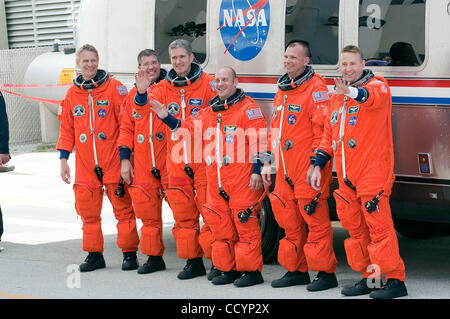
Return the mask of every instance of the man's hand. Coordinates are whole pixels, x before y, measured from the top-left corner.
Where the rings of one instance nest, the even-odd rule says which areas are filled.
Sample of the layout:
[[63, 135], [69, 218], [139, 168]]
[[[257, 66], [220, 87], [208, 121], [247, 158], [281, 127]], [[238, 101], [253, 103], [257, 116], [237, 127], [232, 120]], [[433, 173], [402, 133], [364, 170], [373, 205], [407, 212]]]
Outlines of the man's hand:
[[11, 158], [9, 154], [0, 154], [0, 164], [3, 164], [1, 165], [8, 163], [10, 159]]
[[342, 78], [334, 78], [335, 84], [336, 85], [334, 94], [339, 95], [345, 95], [349, 93], [350, 93], [349, 87], [350, 85], [350, 83], [346, 81]]
[[137, 74], [135, 74], [135, 79], [136, 87], [140, 95], [146, 93], [148, 88], [152, 83], [151, 81], [144, 70], [139, 70]]
[[311, 164], [309, 167], [308, 171], [307, 172], [307, 184], [311, 186], [311, 176], [314, 170], [314, 165]]
[[59, 161], [61, 162], [60, 174], [62, 178], [62, 179], [65, 183], [70, 184], [70, 178], [71, 178], [70, 174], [70, 170], [69, 166], [67, 162], [67, 159], [63, 158]]
[[264, 165], [261, 172], [262, 179], [263, 181], [267, 186], [271, 184], [271, 164], [269, 163], [264, 163]]
[[321, 185], [320, 187], [321, 179], [321, 170], [319, 166], [315, 166], [313, 170], [310, 177], [310, 186], [314, 189], [318, 191], [321, 190]]
[[253, 191], [255, 191], [261, 188], [263, 184], [262, 178], [261, 175], [254, 173], [253, 173], [250, 178], [250, 183], [249, 185]]
[[164, 104], [161, 103], [155, 100], [154, 100], [150, 102], [151, 108], [151, 110], [157, 114], [160, 119], [163, 119], [167, 117], [168, 115], [169, 114], [167, 109]]
[[130, 160], [126, 159], [122, 159], [124, 160], [121, 160], [121, 176], [124, 182], [130, 185], [132, 182], [134, 178], [134, 170]]

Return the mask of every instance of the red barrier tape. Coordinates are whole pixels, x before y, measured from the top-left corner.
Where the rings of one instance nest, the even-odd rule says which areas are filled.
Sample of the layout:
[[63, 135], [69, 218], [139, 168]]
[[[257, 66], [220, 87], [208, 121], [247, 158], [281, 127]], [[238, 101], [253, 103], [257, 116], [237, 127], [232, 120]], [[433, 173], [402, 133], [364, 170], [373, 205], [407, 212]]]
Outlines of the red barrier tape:
[[27, 96], [13, 92], [3, 89], [0, 88], [0, 91], [14, 95], [24, 98], [40, 102], [48, 103], [53, 104], [59, 105], [61, 104], [63, 100], [59, 100], [47, 99], [32, 97]]
[[4, 84], [0, 83], [0, 87], [9, 88], [46, 88], [63, 87], [70, 86], [73, 84], [71, 83], [64, 84], [50, 85], [26, 85], [8, 84]]

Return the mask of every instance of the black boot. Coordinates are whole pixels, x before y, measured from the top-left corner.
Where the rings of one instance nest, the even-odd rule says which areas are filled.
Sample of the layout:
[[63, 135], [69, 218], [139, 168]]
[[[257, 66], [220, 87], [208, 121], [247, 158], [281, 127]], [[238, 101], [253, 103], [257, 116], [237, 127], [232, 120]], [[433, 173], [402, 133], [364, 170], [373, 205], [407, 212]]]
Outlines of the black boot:
[[138, 269], [139, 264], [138, 266], [137, 256], [136, 252], [125, 252], [123, 253], [123, 257], [122, 270], [124, 270], [125, 271]]
[[308, 283], [307, 290], [310, 291], [319, 291], [326, 290], [332, 288], [339, 286], [338, 285], [336, 277], [334, 273], [327, 273], [322, 271], [317, 274], [317, 275], [313, 281], [309, 284]]
[[375, 287], [369, 288], [367, 281], [369, 279], [365, 278], [364, 278], [361, 280], [353, 286], [348, 287], [344, 287], [341, 291], [342, 294], [346, 296], [358, 296], [362, 295], [369, 294], [373, 291], [379, 289]]
[[257, 271], [254, 271], [250, 272], [244, 272], [241, 277], [237, 279], [233, 282], [236, 287], [245, 287], [252, 286], [258, 284], [260, 284], [264, 282], [261, 272]]
[[282, 278], [272, 281], [271, 285], [273, 288], [277, 288], [286, 287], [297, 285], [302, 285], [309, 284], [310, 282], [310, 277], [308, 272], [303, 272], [295, 271], [293, 272], [287, 272]]
[[145, 274], [152, 273], [158, 271], [167, 269], [166, 268], [165, 263], [162, 257], [163, 256], [149, 256], [147, 262], [143, 264], [143, 265], [139, 267], [137, 273], [140, 274]]
[[194, 277], [206, 275], [206, 270], [204, 266], [202, 258], [196, 258], [194, 259], [188, 259], [186, 265], [183, 270], [178, 274], [177, 278], [182, 280], [196, 278]]
[[218, 276], [216, 276], [210, 281], [215, 285], [221, 285], [230, 284], [232, 283], [238, 278], [242, 275], [242, 273], [235, 271], [231, 271], [227, 272], [220, 272], [222, 273]]
[[377, 299], [391, 299], [406, 296], [408, 295], [406, 287], [403, 281], [401, 281], [397, 279], [388, 279], [387, 284], [382, 287], [381, 288], [371, 292], [369, 296], [372, 298]]
[[207, 276], [207, 278], [210, 282], [214, 277], [219, 276], [223, 273], [213, 265], [212, 265], [211, 269]]
[[104, 258], [102, 253], [98, 252], [89, 252], [89, 253], [84, 262], [79, 266], [80, 272], [89, 272], [97, 269], [104, 268], [106, 267]]

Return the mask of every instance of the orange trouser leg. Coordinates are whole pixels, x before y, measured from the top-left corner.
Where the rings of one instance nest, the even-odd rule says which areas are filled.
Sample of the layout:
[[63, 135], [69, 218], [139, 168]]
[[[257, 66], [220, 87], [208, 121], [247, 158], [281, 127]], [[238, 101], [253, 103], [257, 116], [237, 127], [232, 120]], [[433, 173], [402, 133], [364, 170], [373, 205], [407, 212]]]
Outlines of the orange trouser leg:
[[119, 248], [121, 248], [122, 252], [133, 252], [137, 251], [139, 243], [139, 237], [137, 232], [136, 221], [132, 205], [131, 198], [127, 190], [122, 198], [113, 193], [117, 189], [118, 183], [112, 183], [110, 184], [106, 184], [106, 194], [112, 205], [114, 214], [117, 221], [117, 231], [118, 229], [117, 244]]
[[295, 271], [306, 272], [308, 271], [308, 267], [303, 249], [306, 242], [306, 230], [305, 223], [302, 217], [296, 202], [294, 199], [288, 199], [275, 189], [269, 196], [273, 212], [276, 220], [280, 227], [284, 229], [285, 233], [285, 237], [280, 240], [278, 252], [278, 261], [282, 267], [291, 272]]
[[263, 267], [263, 260], [261, 248], [261, 233], [258, 220], [256, 217], [256, 212], [253, 212], [251, 216], [246, 223], [240, 222], [238, 215], [240, 211], [243, 211], [253, 204], [247, 204], [249, 205], [244, 205], [238, 208], [232, 208], [232, 215], [235, 227], [237, 231], [239, 239], [235, 246], [235, 250], [236, 270], [240, 272], [249, 271], [255, 271], [257, 270], [261, 272]]
[[371, 263], [367, 247], [370, 241], [369, 230], [365, 220], [363, 212], [361, 210], [361, 203], [356, 197], [356, 193], [346, 188], [340, 189], [334, 191], [334, 197], [336, 201], [336, 208], [338, 216], [342, 226], [349, 232], [350, 238], [345, 239], [344, 246], [349, 266], [355, 271], [362, 272], [365, 279], [371, 275], [368, 268]]
[[198, 211], [202, 214], [204, 224], [201, 229], [198, 240], [206, 258], [211, 259], [211, 246], [214, 239], [212, 232], [203, 215], [203, 207], [206, 202], [206, 191], [207, 185], [204, 183], [195, 185], [196, 194], [195, 196], [195, 200]]
[[306, 243], [304, 247], [304, 251], [309, 269], [315, 271], [324, 271], [328, 273], [334, 273], [336, 270], [337, 260], [334, 253], [333, 244], [333, 236], [331, 224], [329, 216], [329, 212], [327, 199], [325, 198], [319, 200], [315, 211], [312, 215], [308, 215], [303, 207], [311, 202], [312, 198], [308, 199], [298, 199], [297, 203], [304, 220], [308, 226], [309, 231]]
[[149, 256], [163, 256], [164, 248], [162, 233], [162, 198], [160, 198], [159, 189], [157, 188], [151, 188], [135, 185], [128, 188], [131, 197], [133, 202], [134, 211], [137, 218], [141, 219], [142, 222], [140, 244], [140, 248], [142, 253]]
[[206, 202], [204, 206], [202, 212], [203, 217], [214, 235], [214, 240], [211, 245], [211, 256], [212, 262], [217, 269], [227, 272], [236, 269], [235, 256], [235, 243], [238, 238], [237, 232], [233, 223], [230, 209], [225, 205], [217, 205], [217, 203]]
[[179, 258], [188, 259], [198, 258], [202, 257], [202, 250], [199, 241], [199, 213], [195, 200], [193, 184], [175, 185], [171, 184], [166, 191], [166, 195], [174, 216], [175, 224], [172, 230], [177, 246], [177, 253]]
[[78, 215], [81, 217], [83, 224], [82, 250], [88, 252], [103, 252], [103, 236], [101, 226], [101, 217], [100, 217], [103, 199], [103, 192], [101, 187], [93, 187], [83, 184], [75, 184], [73, 188], [75, 197], [75, 207]]
[[[371, 264], [379, 267], [381, 274], [385, 274], [387, 279], [394, 278], [405, 282], [405, 267], [403, 261], [400, 256], [398, 242], [392, 219], [388, 196], [381, 196], [378, 205], [378, 209], [372, 213], [368, 213], [364, 206], [361, 206], [365, 219], [370, 231], [370, 242], [367, 248], [370, 258]], [[362, 196], [361, 201], [362, 205], [368, 201], [372, 200], [374, 196]]]

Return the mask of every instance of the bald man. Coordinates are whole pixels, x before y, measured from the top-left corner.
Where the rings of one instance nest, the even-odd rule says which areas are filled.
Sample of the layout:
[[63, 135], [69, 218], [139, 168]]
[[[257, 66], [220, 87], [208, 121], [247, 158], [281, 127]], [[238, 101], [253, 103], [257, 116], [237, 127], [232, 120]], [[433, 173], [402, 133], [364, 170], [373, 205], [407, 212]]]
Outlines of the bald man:
[[260, 174], [261, 164], [253, 161], [260, 145], [264, 148], [267, 123], [261, 110], [252, 98], [246, 96], [243, 90], [237, 88], [238, 83], [235, 71], [229, 67], [222, 67], [215, 73], [215, 88], [218, 95], [208, 102], [209, 106], [201, 112], [195, 121], [182, 121], [170, 116], [164, 106], [155, 101], [151, 101], [152, 109], [172, 130], [176, 134], [186, 128], [190, 133], [203, 132], [203, 152], [206, 163], [207, 181], [206, 203], [203, 207], [203, 216], [211, 229], [215, 240], [212, 244], [212, 260], [215, 267], [221, 271], [220, 275], [216, 276], [211, 280], [214, 285], [221, 285], [233, 283], [237, 287], [245, 287], [259, 284], [264, 282], [262, 275], [263, 260], [261, 250], [261, 234], [256, 212], [252, 212], [247, 221], [241, 221], [237, 215], [257, 202], [262, 194], [262, 178]]

